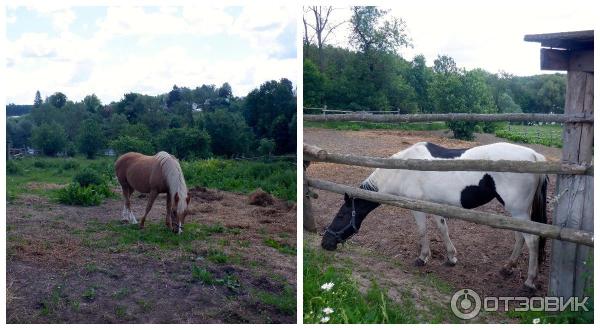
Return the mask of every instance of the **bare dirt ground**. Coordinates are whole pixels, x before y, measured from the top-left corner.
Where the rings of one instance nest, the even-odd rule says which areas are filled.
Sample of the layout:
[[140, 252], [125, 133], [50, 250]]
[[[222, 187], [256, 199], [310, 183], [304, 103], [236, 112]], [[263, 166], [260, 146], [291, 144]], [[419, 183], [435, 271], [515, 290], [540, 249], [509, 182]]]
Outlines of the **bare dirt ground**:
[[[446, 282], [456, 289], [469, 288], [484, 296], [513, 296], [530, 294], [522, 288], [527, 275], [527, 260], [528, 254], [525, 248], [513, 275], [505, 279], [499, 272], [501, 267], [507, 260], [514, 244], [514, 236], [512, 232], [452, 219], [448, 221], [450, 236], [458, 252], [458, 264], [454, 267], [445, 266], [445, 249], [438, 231], [431, 223], [428, 227], [428, 235], [431, 240], [432, 257], [425, 267], [413, 267], [413, 260], [418, 256], [418, 238], [416, 226], [409, 210], [383, 205], [372, 212], [363, 223], [360, 233], [353, 237], [348, 244], [359, 246], [379, 254], [391, 262], [402, 264], [405, 270], [415, 271], [424, 276], [431, 274]], [[304, 142], [318, 146], [333, 152], [372, 156], [387, 157], [419, 141], [427, 141], [451, 148], [462, 148], [502, 141], [504, 140], [488, 134], [478, 134], [475, 141], [469, 142], [451, 139], [446, 131], [398, 131], [378, 130], [342, 131], [312, 128], [304, 128]], [[307, 171], [310, 177], [319, 178], [357, 187], [373, 170], [368, 168], [325, 163], [312, 163]], [[325, 229], [330, 223], [342, 202], [341, 195], [318, 190], [319, 198], [313, 201], [314, 213], [320, 231]], [[538, 290], [532, 294], [544, 296], [547, 291], [551, 240], [546, 243], [546, 259], [541, 267], [537, 282]], [[560, 149], [536, 145], [526, 145], [546, 156], [550, 160], [559, 160], [561, 153]], [[496, 200], [477, 209], [508, 215]], [[382, 281], [390, 280], [386, 269], [389, 265], [371, 269]], [[548, 202], [554, 197], [556, 176], [550, 176], [548, 191]], [[548, 204], [548, 218], [552, 219], [552, 205]], [[336, 253], [347, 253], [341, 245]], [[319, 244], [320, 239], [311, 241]]]
[[[211, 190], [191, 189], [192, 202], [182, 238], [177, 238], [164, 227], [165, 196], [158, 198], [146, 222], [146, 228], [142, 233], [136, 226], [121, 223], [122, 200], [110, 198], [98, 207], [75, 207], [60, 205], [35, 195], [24, 195], [7, 205], [7, 322], [12, 323], [296, 323], [296, 254], [288, 252], [296, 246], [296, 205], [277, 200], [274, 205], [265, 207], [249, 205], [247, 195]], [[131, 204], [139, 220], [146, 205], [146, 197], [135, 194]], [[289, 248], [287, 252], [273, 246]]]

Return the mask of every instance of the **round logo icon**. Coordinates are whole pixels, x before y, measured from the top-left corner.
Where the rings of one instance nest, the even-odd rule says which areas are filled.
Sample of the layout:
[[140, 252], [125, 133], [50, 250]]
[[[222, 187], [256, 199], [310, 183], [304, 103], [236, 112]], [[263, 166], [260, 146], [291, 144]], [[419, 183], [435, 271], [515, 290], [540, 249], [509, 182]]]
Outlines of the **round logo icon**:
[[451, 308], [454, 314], [459, 318], [464, 320], [468, 320], [473, 318], [478, 315], [481, 309], [481, 299], [479, 295], [474, 291], [470, 289], [460, 289], [452, 296], [451, 301]]

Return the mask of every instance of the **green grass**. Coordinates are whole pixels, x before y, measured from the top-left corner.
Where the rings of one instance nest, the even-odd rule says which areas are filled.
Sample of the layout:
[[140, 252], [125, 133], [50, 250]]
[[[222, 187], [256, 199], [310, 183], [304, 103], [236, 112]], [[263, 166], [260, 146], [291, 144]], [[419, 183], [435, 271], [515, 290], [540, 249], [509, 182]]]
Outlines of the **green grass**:
[[220, 160], [222, 159], [211, 159], [187, 162], [181, 162], [182, 169], [188, 186], [202, 186], [216, 189], [246, 193], [251, 192], [258, 188], [262, 188], [265, 191], [279, 198], [291, 201], [296, 201], [296, 166], [291, 162], [279, 161], [271, 162]]
[[263, 291], [258, 291], [255, 295], [261, 303], [275, 307], [277, 309], [283, 313], [289, 315], [294, 315], [296, 311], [296, 296], [294, 290], [288, 285], [286, 285], [281, 293], [274, 293]]
[[[33, 188], [26, 186], [30, 183], [36, 183], [57, 184], [61, 185], [71, 183], [79, 168], [92, 167], [104, 175], [113, 178], [113, 169], [114, 158], [108, 157], [100, 157], [93, 160], [89, 160], [82, 157], [70, 158], [36, 157], [27, 157], [22, 159], [7, 161], [7, 174], [6, 178], [7, 196], [9, 201], [13, 200], [24, 193], [37, 195], [49, 198], [56, 198], [56, 189], [50, 189], [43, 187], [37, 188]], [[115, 185], [115, 180], [112, 178], [111, 183]]]
[[507, 139], [511, 141], [532, 144], [539, 144], [552, 147], [562, 147], [562, 134], [563, 128], [559, 125], [538, 125], [534, 126], [518, 125], [510, 125], [495, 132], [496, 136]]
[[361, 122], [347, 122], [339, 121], [317, 122], [305, 121], [303, 127], [332, 129], [339, 130], [347, 130], [358, 131], [368, 129], [395, 130], [419, 130], [423, 131], [428, 130], [438, 130], [447, 129], [446, 123], [442, 122], [420, 123], [383, 123]]
[[208, 285], [215, 284], [215, 280], [214, 276], [211, 272], [204, 268], [199, 267], [193, 264], [192, 269], [192, 282], [198, 282], [198, 281]]
[[[334, 262], [334, 255], [308, 248], [305, 243], [303, 272], [304, 280], [304, 313], [303, 318], [305, 323], [321, 323], [323, 317], [329, 317], [328, 323], [414, 323], [418, 321], [417, 314], [414, 303], [410, 297], [404, 294], [401, 304], [389, 299], [384, 289], [383, 291], [374, 280], [365, 293], [361, 292], [357, 283], [352, 277], [352, 269], [333, 266]], [[324, 283], [334, 283], [333, 288], [328, 291], [321, 288]], [[330, 308], [334, 311], [327, 316], [324, 312], [324, 308]]]
[[271, 247], [284, 254], [295, 255], [296, 255], [296, 248], [293, 246], [283, 243], [282, 243], [271, 238], [266, 238], [264, 241], [265, 245]]

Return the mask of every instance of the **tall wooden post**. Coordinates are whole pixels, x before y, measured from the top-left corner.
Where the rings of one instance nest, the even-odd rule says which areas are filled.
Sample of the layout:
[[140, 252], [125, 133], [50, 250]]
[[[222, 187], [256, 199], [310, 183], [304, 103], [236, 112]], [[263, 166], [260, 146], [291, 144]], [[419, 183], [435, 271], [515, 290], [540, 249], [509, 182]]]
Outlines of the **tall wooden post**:
[[[593, 117], [594, 39], [594, 30], [525, 35], [525, 41], [540, 42], [542, 47], [540, 57], [542, 70], [567, 70], [567, 85], [564, 114], [573, 117]], [[567, 298], [586, 295], [586, 289], [593, 278], [591, 263], [593, 256], [593, 250], [585, 246], [553, 239], [549, 287], [548, 294]], [[556, 193], [557, 201], [554, 212], [553, 225], [572, 228], [593, 232], [593, 176], [558, 175]], [[593, 160], [593, 123], [568, 122], [563, 125], [563, 139], [562, 160], [564, 164], [590, 165]]]
[[[593, 280], [592, 268], [589, 263], [592, 249], [588, 247], [558, 240], [553, 240], [549, 291], [549, 295], [566, 297], [583, 296], [585, 287]], [[558, 226], [580, 229], [593, 232], [593, 176], [584, 176], [559, 175], [557, 182], [557, 192], [558, 200], [555, 209], [553, 223]], [[593, 125], [586, 123], [566, 123], [563, 132], [563, 147], [562, 162], [568, 164], [591, 164], [593, 157]], [[593, 115], [593, 73], [574, 71], [569, 71], [565, 104], [565, 114], [578, 116]]]
[[308, 186], [306, 178], [306, 170], [311, 162], [305, 161], [303, 166], [304, 170], [303, 177], [303, 225], [304, 229], [310, 232], [317, 232], [316, 222], [315, 222], [313, 213], [312, 208], [312, 204], [310, 196], [310, 192]]

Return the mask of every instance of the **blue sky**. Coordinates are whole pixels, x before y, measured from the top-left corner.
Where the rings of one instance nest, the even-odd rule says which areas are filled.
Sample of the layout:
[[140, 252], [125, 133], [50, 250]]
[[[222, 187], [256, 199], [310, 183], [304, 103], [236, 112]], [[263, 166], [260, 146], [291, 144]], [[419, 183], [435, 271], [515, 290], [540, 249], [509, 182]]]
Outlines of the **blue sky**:
[[173, 85], [195, 87], [204, 84], [220, 85], [229, 81], [236, 96], [243, 96], [266, 80], [287, 78], [296, 83], [296, 21], [297, 13], [294, 6], [279, 8], [275, 6], [213, 7], [192, 6], [174, 7], [126, 7], [122, 6], [70, 7], [40, 7], [8, 7], [6, 11], [7, 25], [6, 71], [7, 75], [7, 103], [30, 104], [37, 89], [45, 96], [58, 91], [65, 93], [69, 99], [76, 101], [93, 92], [105, 103], [119, 100], [126, 92], [138, 92], [152, 95], [168, 92]]

